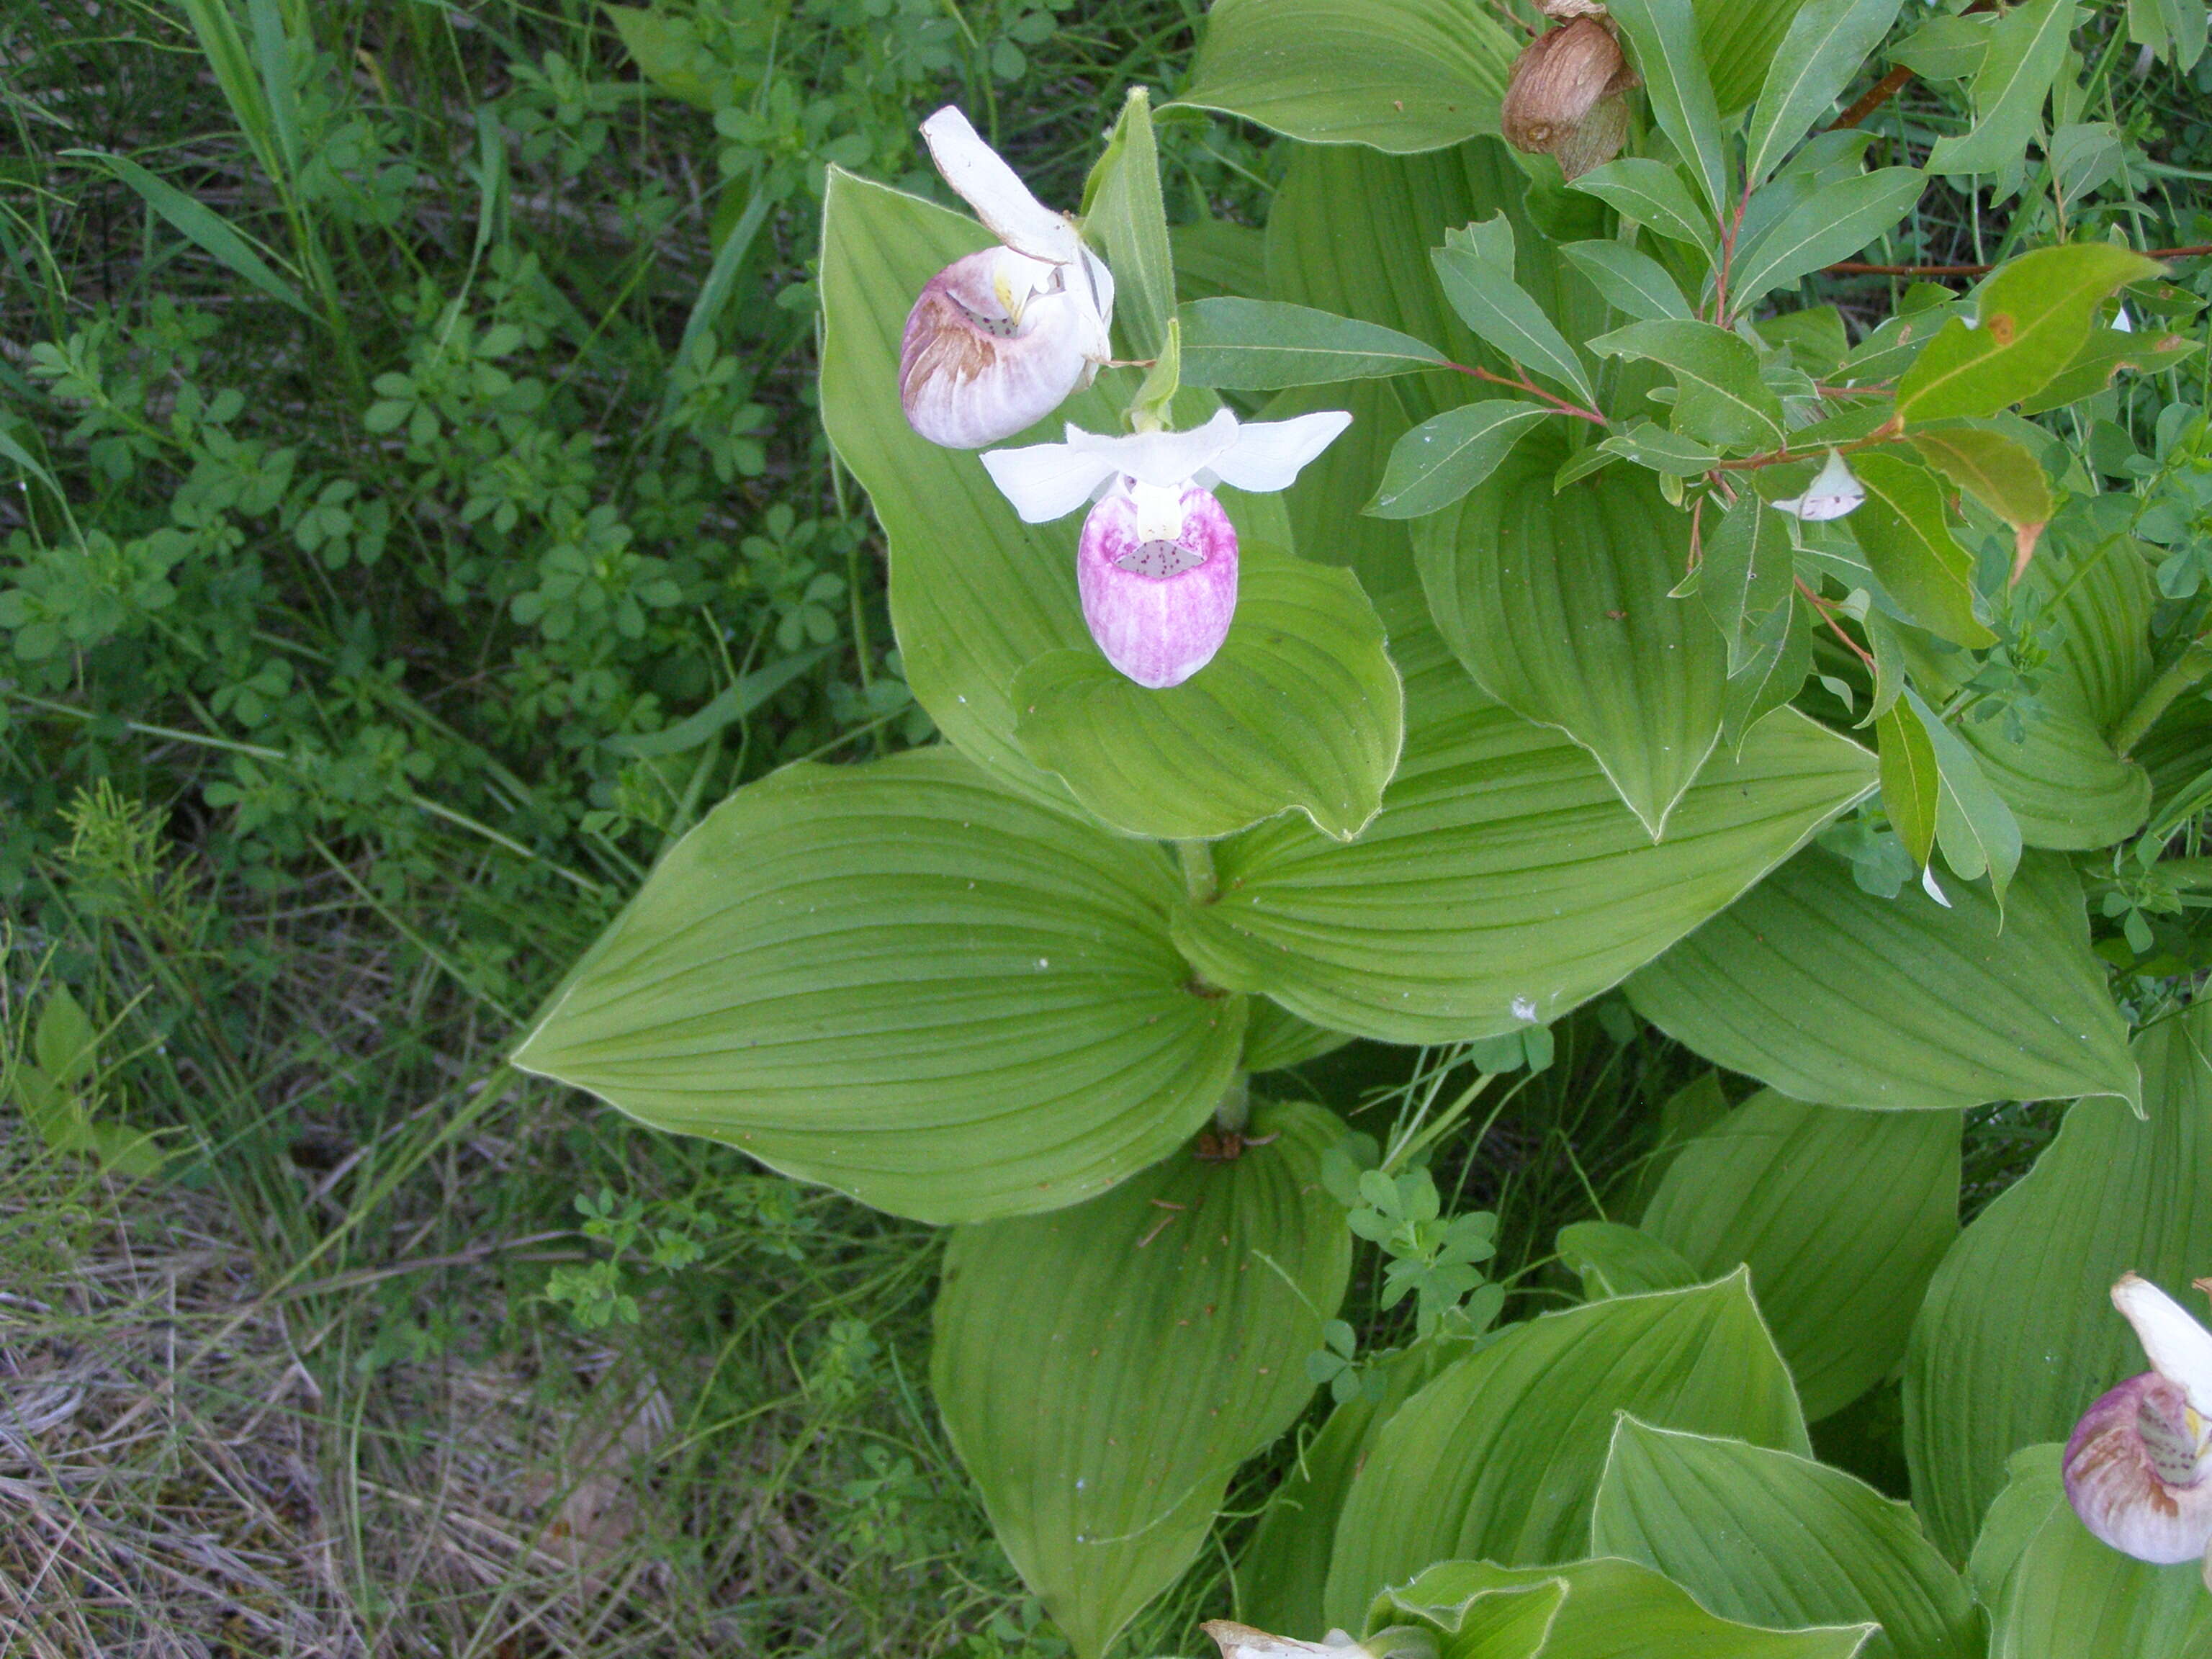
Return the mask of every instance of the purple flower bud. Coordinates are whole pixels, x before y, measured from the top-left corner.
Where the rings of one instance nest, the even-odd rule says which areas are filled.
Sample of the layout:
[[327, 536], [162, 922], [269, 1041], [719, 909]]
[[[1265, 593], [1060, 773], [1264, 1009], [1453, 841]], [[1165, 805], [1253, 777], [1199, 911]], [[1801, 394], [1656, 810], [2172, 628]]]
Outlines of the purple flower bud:
[[1157, 690], [1177, 685], [1206, 665], [1223, 643], [1235, 611], [1237, 593], [1237, 536], [1226, 514], [1212, 491], [1194, 484], [1165, 488], [1124, 480], [1090, 510], [1080, 535], [1078, 554], [1079, 586], [1085, 617], [1093, 638], [1114, 667], [1140, 685]]
[[2206, 1426], [2191, 1408], [2181, 1385], [2153, 1370], [2132, 1378], [2100, 1397], [2081, 1418], [2064, 1451], [2063, 1474], [2068, 1499], [2089, 1531], [2106, 1543], [2137, 1559], [2166, 1565], [2203, 1557], [2212, 1538], [2212, 1466], [2205, 1450]]

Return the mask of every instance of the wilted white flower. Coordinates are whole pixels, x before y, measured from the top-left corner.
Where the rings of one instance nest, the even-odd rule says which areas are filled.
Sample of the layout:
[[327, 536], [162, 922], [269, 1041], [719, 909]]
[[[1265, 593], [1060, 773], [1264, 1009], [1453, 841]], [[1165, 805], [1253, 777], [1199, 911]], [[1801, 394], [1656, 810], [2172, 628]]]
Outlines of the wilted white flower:
[[2112, 1301], [2134, 1328], [2154, 1370], [2120, 1384], [2094, 1402], [2079, 1422], [2064, 1451], [2063, 1471], [2067, 1497], [2089, 1531], [2112, 1547], [2138, 1559], [2166, 1565], [2206, 1556], [2208, 1583], [2212, 1579], [2212, 1334], [2155, 1285], [2130, 1273], [2113, 1287]]
[[1839, 451], [1830, 448], [1826, 463], [1802, 495], [1771, 503], [1776, 509], [1809, 522], [1830, 521], [1845, 516], [1864, 502], [1866, 489], [1850, 471]]
[[1255, 493], [1282, 489], [1350, 423], [1343, 411], [1316, 412], [1284, 422], [1243, 423], [1224, 409], [1203, 427], [1185, 432], [1154, 431], [1121, 436], [1091, 434], [1068, 425], [1064, 442], [989, 452], [981, 458], [996, 484], [1027, 523], [1049, 522], [1095, 501], [1079, 538], [1078, 578], [1086, 623], [1102, 651], [1118, 671], [1149, 689], [1180, 684], [1211, 660], [1227, 633], [1237, 598], [1237, 532], [1211, 487], [1218, 482]]
[[1041, 204], [955, 106], [933, 114], [920, 128], [941, 173], [1002, 244], [957, 260], [930, 279], [909, 313], [901, 345], [899, 393], [908, 422], [925, 438], [948, 447], [976, 448], [1011, 435], [1041, 420], [1090, 380], [1109, 357], [1114, 286], [1109, 268], [1083, 244], [1073, 220]]

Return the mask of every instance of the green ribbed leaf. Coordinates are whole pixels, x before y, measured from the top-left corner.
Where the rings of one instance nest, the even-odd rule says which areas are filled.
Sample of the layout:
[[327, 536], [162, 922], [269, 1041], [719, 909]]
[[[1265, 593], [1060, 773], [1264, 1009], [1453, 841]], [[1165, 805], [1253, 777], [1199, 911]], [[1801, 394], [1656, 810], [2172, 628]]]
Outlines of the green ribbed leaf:
[[2026, 1176], [2002, 1194], [1964, 1231], [1936, 1275], [1915, 1327], [1905, 1371], [1905, 1447], [1916, 1502], [1936, 1539], [1955, 1558], [1966, 1554], [1990, 1501], [2004, 1484], [2007, 1456], [2023, 1445], [2067, 1438], [2080, 1414], [2102, 1392], [2144, 1369], [2141, 1347], [2108, 1300], [2111, 1285], [2131, 1269], [2179, 1294], [2212, 1255], [2212, 1004], [2200, 1003], [2137, 1036], [2147, 1122], [2115, 1100], [2083, 1100], [2070, 1109], [2059, 1134]]
[[1704, 1275], [1675, 1249], [1639, 1228], [1608, 1222], [1580, 1222], [1559, 1229], [1555, 1245], [1562, 1263], [1581, 1279], [1585, 1301], [1598, 1301], [1612, 1297], [1686, 1287], [1699, 1283]]
[[1328, 1030], [1304, 1021], [1277, 1005], [1261, 999], [1249, 1001], [1240, 1069], [1251, 1073], [1261, 1073], [1290, 1067], [1337, 1049], [1353, 1040], [1348, 1034]]
[[1863, 1626], [1785, 1631], [1757, 1629], [1726, 1620], [1702, 1607], [1686, 1590], [1637, 1562], [1600, 1558], [1545, 1568], [1508, 1569], [1486, 1562], [1455, 1561], [1437, 1564], [1408, 1584], [1377, 1597], [1368, 1618], [1371, 1631], [1416, 1621], [1437, 1632], [1440, 1659], [1848, 1659], [1863, 1650], [1869, 1631]]
[[1998, 1511], [2017, 1503], [2019, 1513], [2005, 1519], [2020, 1534], [1993, 1601], [1990, 1659], [2203, 1659], [2212, 1651], [2212, 1598], [2207, 1598], [2197, 1563], [2156, 1565], [2134, 1560], [2092, 1537], [2064, 1499], [2058, 1468], [2063, 1447], [2047, 1443], [2015, 1455], [2011, 1480], [1992, 1510], [1993, 1525]]
[[1310, 143], [1362, 145], [1392, 153], [1430, 152], [1498, 129], [1499, 101], [1522, 41], [1489, 14], [1442, 0], [1218, 0], [1209, 13], [1184, 103], [1242, 117]]
[[1388, 1041], [1425, 1042], [1500, 1035], [1551, 1020], [1620, 980], [1741, 893], [1873, 783], [1873, 757], [1796, 714], [1778, 714], [1753, 730], [1739, 760], [1716, 757], [1675, 811], [1666, 841], [1655, 845], [1583, 750], [1486, 699], [1419, 618], [1417, 597], [1401, 595], [1383, 608], [1407, 694], [1407, 744], [1380, 814], [1356, 842], [1340, 846], [1292, 820], [1263, 825], [1216, 847], [1219, 901], [1182, 914], [1176, 938], [1212, 983], [1264, 993], [1314, 1023]]
[[1747, 1263], [1760, 1308], [1796, 1381], [1808, 1419], [1815, 1421], [1843, 1407], [1886, 1376], [1901, 1358], [1924, 1290], [1958, 1231], [1961, 1119], [1960, 1113], [1879, 1113], [1808, 1104], [1764, 1090], [1684, 1147], [1669, 1165], [1642, 1220], [1642, 1231], [1678, 1251], [1708, 1278]]
[[1334, 1407], [1323, 1427], [1284, 1478], [1240, 1558], [1237, 1576], [1239, 1619], [1265, 1630], [1304, 1640], [1319, 1640], [1328, 1627], [1322, 1600], [1338, 1521], [1352, 1480], [1367, 1459], [1382, 1427], [1402, 1405], [1468, 1347], [1467, 1342], [1429, 1340], [1397, 1352], [1376, 1363], [1382, 1390], [1374, 1397], [1364, 1392]]
[[1290, 1426], [1313, 1390], [1304, 1364], [1342, 1297], [1350, 1268], [1350, 1232], [1319, 1178], [1320, 1157], [1343, 1133], [1342, 1124], [1316, 1106], [1261, 1106], [1254, 1127], [1279, 1138], [1224, 1164], [1176, 1155], [1079, 1208], [960, 1229], [947, 1250], [931, 1367], [932, 1383], [955, 1449], [979, 1486], [1000, 1544], [1084, 1659], [1103, 1654], [1128, 1618], [1176, 1579], [1201, 1547], [1235, 1467]]
[[1542, 487], [1565, 456], [1555, 433], [1540, 430], [1460, 504], [1415, 526], [1414, 545], [1431, 611], [1446, 639], [1482, 688], [1524, 719], [1560, 729], [1589, 751], [1656, 841], [1713, 751], [1720, 734], [1726, 664], [1725, 641], [1699, 605], [1668, 596], [1687, 567], [1689, 519], [1663, 501], [1656, 481], [1640, 469], [1615, 469], [1585, 478], [1555, 495]]
[[1324, 834], [1342, 841], [1355, 836], [1376, 812], [1403, 740], [1402, 690], [1385, 648], [1382, 626], [1352, 573], [1299, 562], [1255, 543], [1243, 550], [1239, 603], [1228, 636], [1212, 662], [1187, 682], [1163, 691], [1144, 689], [1115, 671], [1094, 647], [1063, 650], [1041, 656], [1014, 678], [1018, 737], [1032, 761], [1060, 775], [1079, 802], [1109, 826], [1133, 835], [1172, 840], [1221, 836], [1295, 807]]
[[1887, 1498], [1850, 1474], [1784, 1452], [1653, 1427], [1625, 1417], [1617, 1428], [1595, 1502], [1590, 1540], [1593, 1553], [1635, 1560], [1663, 1573], [1715, 1613], [1754, 1626], [1779, 1628], [1876, 1622], [1882, 1631], [1863, 1651], [1869, 1659], [1982, 1659], [1980, 1622], [1964, 1582], [1925, 1537], [1910, 1506]]
[[2140, 694], [2154, 671], [2148, 635], [2153, 598], [2148, 568], [2131, 538], [2118, 537], [2086, 549], [2062, 564], [2048, 555], [2035, 561], [2021, 586], [2036, 614], [2057, 636], [2049, 676], [2040, 684], [2033, 706], [2024, 713], [2018, 742], [2003, 719], [1963, 722], [1959, 731], [1976, 752], [1990, 784], [2013, 810], [2027, 844], [2066, 850], [2088, 850], [2111, 845], [2142, 827], [2152, 795], [2149, 776], [2141, 766], [2118, 757], [2104, 734]]
[[1804, 1425], [1786, 1371], [1740, 1273], [1707, 1285], [1587, 1304], [1516, 1326], [1441, 1374], [1389, 1419], [1352, 1489], [1339, 1525], [1325, 1603], [1330, 1622], [1352, 1626], [1373, 1595], [1440, 1559], [1480, 1559], [1519, 1566], [1571, 1559], [1585, 1551], [1591, 1506], [1617, 1413], [1631, 1411], [1642, 1419], [1809, 1455]]
[[2001, 1099], [2035, 1099], [2109, 1093], [2133, 1101], [2140, 1089], [2101, 963], [2091, 953], [2079, 880], [2062, 860], [2035, 855], [2023, 860], [2002, 912], [1980, 888], [1952, 882], [1946, 910], [1913, 887], [1889, 900], [1862, 891], [1842, 860], [1818, 849], [1798, 857], [1629, 982], [1638, 1012], [1715, 1063], [1755, 1077], [1794, 1097], [1841, 1107], [1948, 1109]]
[[859, 767], [795, 767], [738, 791], [670, 851], [516, 1056], [519, 1066], [586, 1089], [650, 1126], [726, 1141], [787, 1174], [832, 1186], [880, 1209], [939, 1223], [1051, 1209], [1085, 1200], [1169, 1153], [1205, 1121], [1236, 1068], [1245, 1018], [1239, 999], [1199, 994], [1169, 939], [1166, 912], [1180, 902], [1180, 881], [1158, 847], [1119, 839], [1004, 791], [954, 752], [933, 749]]

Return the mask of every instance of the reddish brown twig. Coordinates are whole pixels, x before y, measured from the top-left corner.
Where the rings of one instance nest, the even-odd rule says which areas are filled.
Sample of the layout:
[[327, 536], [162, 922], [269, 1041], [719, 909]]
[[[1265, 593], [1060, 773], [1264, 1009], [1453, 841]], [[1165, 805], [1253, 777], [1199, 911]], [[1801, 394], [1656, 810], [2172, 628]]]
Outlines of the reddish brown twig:
[[1448, 362], [1443, 366], [1487, 382], [1523, 392], [1550, 404], [1560, 412], [1576, 416], [1604, 427], [1609, 424], [1603, 415], [1546, 391], [1524, 378], [1516, 380], [1479, 367]]
[[1897, 94], [1913, 77], [1913, 72], [1901, 64], [1892, 69], [1864, 94], [1843, 112], [1828, 130], [1835, 131], [1856, 127]]
[[[1825, 268], [1826, 274], [1901, 276], [1976, 276], [1988, 274], [1996, 267], [1985, 264], [1909, 265], [1843, 261]], [[2212, 243], [2148, 250], [2145, 256], [2155, 259], [2169, 259], [2212, 255]]]
[[1875, 667], [1874, 658], [1843, 629], [1827, 602], [1820, 596], [1800, 577], [1795, 580], [1796, 588], [1814, 608], [1817, 613], [1828, 625], [1842, 642], [1872, 672]]

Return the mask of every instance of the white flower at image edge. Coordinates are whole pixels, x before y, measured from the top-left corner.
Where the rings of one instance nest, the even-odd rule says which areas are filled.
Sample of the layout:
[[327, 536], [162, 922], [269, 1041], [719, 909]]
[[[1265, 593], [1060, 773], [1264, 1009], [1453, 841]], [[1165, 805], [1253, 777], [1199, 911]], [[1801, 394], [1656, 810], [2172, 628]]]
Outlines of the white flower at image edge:
[[1858, 507], [1865, 500], [1865, 488], [1850, 470], [1839, 452], [1831, 448], [1826, 463], [1802, 495], [1795, 498], [1776, 501], [1771, 504], [1777, 509], [1808, 522], [1823, 522], [1842, 518]]
[[974, 449], [1014, 434], [1048, 416], [1109, 360], [1114, 286], [1110, 270], [1083, 243], [1072, 219], [1042, 205], [957, 108], [947, 106], [920, 127], [939, 172], [1002, 244], [957, 260], [930, 279], [909, 313], [901, 343], [899, 380], [902, 406], [914, 430], [933, 443]]
[[2111, 1292], [2115, 1304], [2133, 1327], [2154, 1369], [2104, 1394], [2081, 1418], [2065, 1449], [2063, 1471], [2067, 1497], [2089, 1531], [2112, 1547], [2147, 1563], [2172, 1564], [2205, 1557], [2208, 1583], [2212, 1580], [2212, 1334], [2155, 1285], [2129, 1273]]
[[1093, 638], [1113, 666], [1141, 686], [1161, 690], [1183, 682], [1210, 661], [1227, 634], [1237, 597], [1237, 538], [1212, 486], [1218, 483], [1256, 494], [1283, 489], [1350, 424], [1346, 411], [1319, 411], [1285, 422], [1243, 423], [1224, 409], [1200, 428], [1116, 436], [1086, 433], [1069, 424], [1064, 442], [988, 452], [981, 458], [994, 481], [1026, 523], [1048, 523], [1094, 501], [1078, 542], [1078, 580], [1085, 617]]

